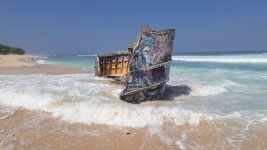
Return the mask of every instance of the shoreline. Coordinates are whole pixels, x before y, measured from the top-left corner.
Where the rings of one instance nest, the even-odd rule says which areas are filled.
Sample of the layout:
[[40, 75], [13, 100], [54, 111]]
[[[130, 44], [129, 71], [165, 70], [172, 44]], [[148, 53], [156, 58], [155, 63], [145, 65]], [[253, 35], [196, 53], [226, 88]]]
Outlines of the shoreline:
[[[91, 124], [68, 122], [61, 119], [61, 117], [53, 117], [50, 113], [42, 111], [19, 108], [14, 109], [13, 110], [0, 119], [0, 125], [5, 130], [0, 130], [0, 148], [7, 149], [91, 149], [127, 149], [131, 150], [138, 149], [185, 149], [189, 148], [202, 149], [262, 149], [266, 148], [266, 133], [257, 133], [251, 136], [244, 138], [243, 141], [235, 140], [229, 141], [228, 138], [232, 136], [232, 138], [236, 136], [235, 134], [231, 134], [231, 128], [225, 126], [225, 122], [203, 120], [197, 125], [184, 124], [182, 125], [175, 125], [171, 122], [167, 122], [162, 126], [129, 127], [117, 126], [102, 124]], [[1, 110], [5, 108], [5, 106], [0, 106]], [[241, 132], [236, 132], [237, 136]], [[236, 143], [239, 147], [234, 147]], [[1, 117], [4, 114], [0, 114]]]
[[39, 56], [33, 55], [0, 55], [0, 68], [4, 68], [17, 67], [30, 67], [34, 66], [35, 63], [32, 61], [26, 61], [26, 60], [30, 60], [31, 57], [31, 60], [34, 58], [34, 59], [39, 58]]
[[[266, 117], [260, 116], [263, 120], [257, 120], [251, 124], [243, 124], [238, 120], [241, 116], [238, 112], [232, 113], [224, 119], [222, 117], [208, 118], [202, 117], [195, 113], [191, 113], [191, 109], [184, 111], [182, 105], [180, 109], [179, 99], [176, 106], [172, 108], [172, 104], [167, 101], [148, 101], [136, 107], [131, 107], [132, 104], [115, 102], [118, 100], [117, 92], [120, 88], [117, 86], [112, 86], [108, 80], [102, 80], [98, 77], [94, 78], [90, 69], [86, 71], [79, 68], [49, 64], [40, 64], [33, 61], [33, 66], [5, 67], [0, 67], [0, 82], [2, 87], [0, 90], [0, 149], [191, 149], [264, 149], [267, 145], [265, 141], [267, 138]], [[156, 124], [141, 126], [130, 126], [128, 125], [143, 123], [142, 120], [155, 121], [163, 122], [160, 125]], [[209, 91], [210, 87], [201, 90], [199, 95], [206, 93], [205, 89]], [[19, 62], [28, 61], [24, 58], [14, 60]], [[111, 121], [117, 119], [120, 123], [110, 124]], [[162, 112], [165, 116], [155, 119], [155, 116], [160, 115]], [[144, 115], [148, 115], [148, 117], [137, 119], [135, 118]], [[53, 113], [55, 110], [64, 112], [63, 114]], [[73, 75], [59, 76], [63, 74], [75, 74]], [[129, 119], [126, 124], [122, 122]], [[217, 84], [211, 87], [217, 88]], [[46, 104], [39, 107], [41, 103]], [[100, 123], [97, 118], [101, 118]], [[46, 107], [50, 109], [41, 109]], [[67, 118], [63, 117], [67, 114]]]
[[[21, 149], [19, 148], [28, 149], [90, 149], [168, 149], [169, 145], [160, 140], [160, 138], [156, 136], [151, 136], [147, 135], [148, 129], [147, 127], [141, 128], [120, 127], [114, 126], [102, 125], [94, 124], [90, 125], [79, 123], [71, 123], [63, 121], [59, 118], [54, 118], [49, 113], [38, 111], [34, 111], [23, 109], [17, 109], [9, 116], [4, 119], [6, 121], [0, 120], [0, 126], [6, 130], [1, 131], [0, 142], [0, 147], [6, 149]], [[178, 148], [178, 144], [177, 146], [174, 142], [172, 146]]]
[[30, 55], [0, 55], [0, 75], [20, 75], [39, 74], [47, 74], [56, 75], [69, 74], [88, 73], [88, 71], [78, 68], [71, 67], [67, 66], [51, 65], [47, 64], [40, 64], [34, 63], [36, 62], [31, 60], [40, 58], [40, 56]]
[[73, 68], [69, 67], [61, 66], [45, 65], [41, 64], [35, 64], [34, 66], [22, 67], [4, 67], [0, 69], [0, 75], [23, 75], [40, 74], [56, 75], [69, 74], [75, 74], [84, 73], [88, 73], [88, 71], [77, 68]]
[[[14, 108], [10, 107], [11, 111], [5, 112], [5, 109], [9, 110], [9, 106], [0, 105], [0, 109], [4, 110], [4, 112], [0, 112], [0, 127], [5, 130], [0, 130], [0, 148], [7, 149], [30, 149], [34, 148], [39, 149], [88, 149], [100, 149], [98, 148], [107, 149], [167, 149], [170, 147], [178, 148], [179, 146], [174, 143], [170, 145], [165, 143], [160, 137], [153, 135], [149, 135], [149, 128], [147, 127], [137, 128], [125, 127], [101, 124], [92, 124], [69, 122], [62, 120], [61, 117], [54, 117], [48, 112], [34, 110], [30, 110], [23, 108]], [[33, 75], [38, 74], [57, 75], [68, 74], [87, 73], [89, 72], [81, 69], [64, 66], [44, 64], [38, 64], [34, 62], [24, 60], [34, 55], [28, 55], [16, 56], [8, 56], [8, 58], [4, 59], [5, 64], [0, 62], [0, 75]], [[5, 55], [0, 57], [2, 59]], [[39, 56], [35, 56], [36, 59]]]

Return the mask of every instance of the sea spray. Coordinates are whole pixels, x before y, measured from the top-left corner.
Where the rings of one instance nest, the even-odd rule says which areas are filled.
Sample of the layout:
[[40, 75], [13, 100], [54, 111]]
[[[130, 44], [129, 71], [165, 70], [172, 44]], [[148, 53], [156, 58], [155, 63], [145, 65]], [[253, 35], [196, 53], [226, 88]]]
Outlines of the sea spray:
[[266, 56], [258, 54], [256, 55], [220, 55], [212, 56], [214, 55], [206, 56], [173, 56], [172, 60], [173, 59], [175, 61], [195, 62], [202, 62], [219, 63], [265, 63], [265, 64], [267, 63], [267, 59]]
[[[61, 117], [63, 120], [71, 122], [78, 122], [90, 124], [103, 124], [133, 127], [142, 127], [150, 125], [154, 125], [156, 126], [164, 124], [164, 122], [170, 121], [178, 125], [186, 123], [193, 124], [198, 124], [199, 121], [204, 118], [212, 118], [207, 114], [197, 112], [177, 106], [171, 106], [165, 105], [159, 106], [155, 106], [151, 104], [137, 105], [127, 103], [119, 100], [118, 96], [123, 87], [108, 83], [106, 79], [101, 80], [98, 77], [96, 83], [94, 75], [82, 74], [78, 74], [76, 75], [59, 75], [15, 76], [0, 76], [1, 81], [5, 79], [5, 85], [1, 84], [0, 93], [0, 102], [6, 106], [17, 107], [22, 107], [31, 110], [39, 110], [49, 112], [56, 117]], [[113, 98], [103, 96], [102, 92], [113, 93]]]
[[[75, 123], [113, 125], [117, 127], [145, 127], [149, 126], [148, 136], [158, 136], [158, 138], [168, 144], [174, 144], [182, 148], [196, 148], [201, 149], [199, 140], [209, 139], [208, 143], [218, 143], [216, 149], [240, 149], [249, 141], [260, 147], [266, 147], [262, 141], [266, 140], [267, 118], [267, 103], [266, 99], [267, 93], [267, 63], [265, 63], [266, 53], [264, 54], [244, 54], [208, 56], [187, 56], [186, 60], [174, 60], [177, 58], [185, 58], [185, 56], [174, 55], [170, 75], [170, 80], [167, 84], [170, 89], [170, 98], [154, 101], [150, 101], [139, 104], [130, 104], [119, 100], [119, 94], [124, 87], [121, 85], [113, 84], [110, 79], [95, 77], [93, 72], [94, 56], [54, 56], [41, 59], [49, 63], [85, 68], [92, 74], [56, 75], [0, 75], [0, 93], [1, 117], [3, 121], [13, 117], [16, 113], [16, 109], [21, 108], [32, 110], [48, 112], [54, 117], [58, 117], [67, 122]], [[190, 59], [201, 59], [201, 61], [189, 60]], [[215, 149], [212, 144], [210, 149]]]

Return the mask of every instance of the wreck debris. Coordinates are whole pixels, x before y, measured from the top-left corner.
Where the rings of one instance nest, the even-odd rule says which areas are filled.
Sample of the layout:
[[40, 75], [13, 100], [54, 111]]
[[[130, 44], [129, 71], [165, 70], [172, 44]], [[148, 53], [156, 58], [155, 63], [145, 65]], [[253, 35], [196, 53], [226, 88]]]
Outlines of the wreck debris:
[[126, 74], [128, 71], [129, 73], [129, 53], [128, 51], [124, 51], [122, 52], [112, 53], [100, 55], [98, 54], [96, 58], [95, 67], [95, 75], [101, 77], [99, 76], [113, 77], [120, 76]]
[[97, 55], [96, 62], [96, 75], [99, 76], [115, 77], [119, 77], [123, 78], [122, 82], [125, 82], [126, 87], [120, 95], [121, 99], [128, 102], [137, 103], [147, 100], [160, 99], [164, 95], [166, 87], [166, 83], [169, 79], [169, 75], [171, 59], [172, 55], [173, 43], [175, 36], [175, 29], [162, 30], [156, 31], [151, 29], [147, 26], [141, 26], [141, 31], [138, 37], [138, 41], [133, 41], [128, 47], [128, 52], [122, 52], [114, 53], [103, 55]]

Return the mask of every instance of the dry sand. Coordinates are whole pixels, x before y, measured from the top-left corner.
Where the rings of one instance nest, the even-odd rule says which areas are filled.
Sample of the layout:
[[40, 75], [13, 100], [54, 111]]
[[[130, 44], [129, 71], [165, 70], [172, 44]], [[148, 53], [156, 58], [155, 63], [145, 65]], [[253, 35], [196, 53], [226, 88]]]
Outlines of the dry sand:
[[38, 56], [30, 55], [0, 55], [0, 67], [29, 67], [34, 66], [34, 62], [33, 64], [32, 59], [34, 59], [38, 58]]
[[64, 74], [72, 74], [83, 73], [87, 73], [87, 71], [81, 69], [75, 68], [66, 67], [62, 66], [57, 66], [47, 65], [35, 64], [34, 66], [28, 67], [0, 67], [0, 75], [14, 75], [31, 74], [53, 74], [57, 75]]
[[51, 65], [36, 64], [32, 59], [34, 60], [38, 59], [39, 56], [29, 55], [0, 55], [0, 75], [7, 75], [14, 74], [12, 75], [21, 74], [70, 74], [81, 73], [85, 73], [87, 72], [81, 69], [68, 67], [61, 66]]

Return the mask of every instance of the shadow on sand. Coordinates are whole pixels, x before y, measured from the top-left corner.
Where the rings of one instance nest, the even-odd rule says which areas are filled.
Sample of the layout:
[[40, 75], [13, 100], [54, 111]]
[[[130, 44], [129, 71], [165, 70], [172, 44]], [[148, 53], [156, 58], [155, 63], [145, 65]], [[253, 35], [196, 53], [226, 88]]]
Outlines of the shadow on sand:
[[162, 100], [166, 100], [166, 101], [175, 99], [177, 97], [184, 95], [189, 95], [191, 91], [191, 88], [189, 86], [185, 85], [174, 86], [170, 85], [166, 85], [166, 90], [165, 94], [162, 99]]
[[136, 101], [128, 102], [134, 104], [139, 104], [143, 102], [152, 101], [171, 101], [175, 99], [177, 97], [185, 95], [189, 95], [191, 92], [191, 88], [189, 86], [185, 85], [171, 86], [173, 85], [166, 85], [165, 94], [158, 99], [153, 99], [141, 101]]

